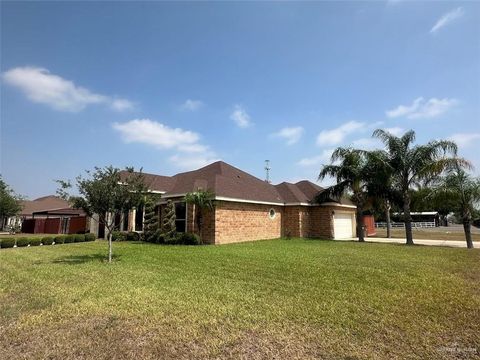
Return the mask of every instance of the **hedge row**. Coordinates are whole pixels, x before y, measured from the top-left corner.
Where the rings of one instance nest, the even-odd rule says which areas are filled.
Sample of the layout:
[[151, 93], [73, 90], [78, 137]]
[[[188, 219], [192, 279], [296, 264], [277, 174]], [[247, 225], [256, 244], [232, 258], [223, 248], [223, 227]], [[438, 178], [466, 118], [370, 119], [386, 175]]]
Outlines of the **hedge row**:
[[8, 238], [0, 238], [0, 248], [11, 248], [15, 246], [19, 247], [32, 246], [47, 245], [68, 243], [79, 242], [83, 242], [94, 241], [96, 237], [94, 234], [89, 233], [87, 234], [80, 234], [62, 235], [39, 237], [30, 237]]
[[112, 241], [139, 241], [140, 239], [140, 234], [136, 232], [129, 232], [117, 231], [113, 231], [112, 234]]
[[187, 233], [176, 233], [175, 237], [171, 238], [167, 238], [163, 235], [154, 236], [150, 242], [159, 244], [176, 245], [200, 245], [202, 244], [201, 240], [199, 236], [193, 233]]

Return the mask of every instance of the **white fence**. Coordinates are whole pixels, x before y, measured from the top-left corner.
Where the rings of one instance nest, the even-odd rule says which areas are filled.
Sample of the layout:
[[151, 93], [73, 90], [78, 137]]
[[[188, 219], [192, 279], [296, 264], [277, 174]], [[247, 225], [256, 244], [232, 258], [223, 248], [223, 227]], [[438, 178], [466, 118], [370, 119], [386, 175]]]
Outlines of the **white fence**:
[[[432, 228], [436, 227], [436, 225], [434, 221], [430, 222], [412, 222], [412, 228]], [[401, 222], [391, 222], [391, 227], [394, 228], [405, 228], [405, 223]], [[376, 222], [375, 225], [376, 228], [385, 228], [387, 227], [387, 223], [385, 222]]]

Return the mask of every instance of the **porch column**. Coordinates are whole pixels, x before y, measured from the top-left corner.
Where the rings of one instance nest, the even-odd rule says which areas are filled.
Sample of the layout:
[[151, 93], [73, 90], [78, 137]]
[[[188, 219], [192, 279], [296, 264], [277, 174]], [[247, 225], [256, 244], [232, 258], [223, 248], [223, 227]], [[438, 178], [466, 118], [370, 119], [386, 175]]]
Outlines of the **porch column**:
[[136, 209], [134, 208], [129, 211], [129, 221], [128, 225], [129, 227], [129, 231], [135, 231], [135, 227], [136, 213]]

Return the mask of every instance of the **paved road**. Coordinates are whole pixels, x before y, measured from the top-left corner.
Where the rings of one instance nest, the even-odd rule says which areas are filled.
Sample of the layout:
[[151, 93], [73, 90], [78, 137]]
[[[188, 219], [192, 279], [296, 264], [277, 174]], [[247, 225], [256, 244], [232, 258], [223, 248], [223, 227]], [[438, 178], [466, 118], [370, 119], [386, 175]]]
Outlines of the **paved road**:
[[[426, 240], [414, 239], [414, 243], [417, 245], [438, 246], [466, 248], [466, 241], [446, 240]], [[381, 238], [369, 237], [364, 239], [368, 242], [387, 243], [394, 243], [405, 244], [407, 239], [397, 238]], [[342, 239], [339, 241], [358, 241], [358, 238], [349, 238], [347, 239]], [[474, 241], [474, 248], [480, 248], [480, 242]]]

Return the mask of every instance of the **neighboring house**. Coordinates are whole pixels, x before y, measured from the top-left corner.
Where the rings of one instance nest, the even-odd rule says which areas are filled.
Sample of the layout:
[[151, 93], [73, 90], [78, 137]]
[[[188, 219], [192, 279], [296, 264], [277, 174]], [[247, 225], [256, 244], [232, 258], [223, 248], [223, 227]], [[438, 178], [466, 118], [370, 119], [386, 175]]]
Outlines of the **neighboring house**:
[[9, 218], [7, 225], [11, 225], [16, 224], [21, 226], [22, 232], [27, 233], [65, 233], [67, 234], [80, 232], [84, 232], [87, 227], [88, 218], [82, 210], [72, 209], [68, 202], [58, 196], [50, 195], [31, 200], [22, 201], [22, 212], [16, 217]]
[[[324, 189], [313, 183], [305, 180], [294, 184], [285, 182], [277, 185], [272, 185], [226, 163], [219, 161], [197, 170], [178, 174], [170, 177], [150, 174], [144, 174], [146, 184], [150, 191], [161, 194], [159, 205], [159, 212], [169, 198], [175, 203], [177, 232], [199, 232], [194, 220], [195, 209], [193, 205], [186, 204], [184, 198], [185, 194], [200, 189], [209, 190], [215, 194], [215, 210], [205, 212], [203, 217], [202, 234], [203, 242], [217, 244], [278, 238], [287, 236], [298, 237], [316, 237], [329, 239], [354, 237], [355, 231], [355, 208], [350, 201], [343, 199], [339, 202], [328, 202], [320, 205], [313, 203], [314, 197]], [[121, 230], [140, 231], [143, 223], [143, 209], [129, 211], [117, 221]]]

